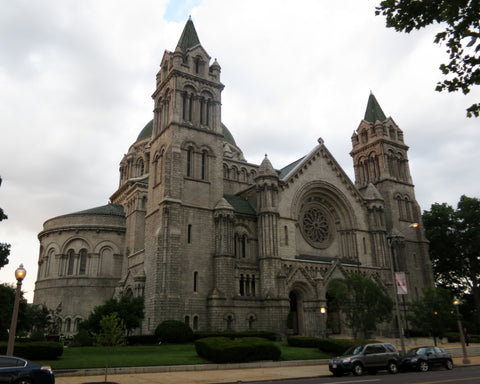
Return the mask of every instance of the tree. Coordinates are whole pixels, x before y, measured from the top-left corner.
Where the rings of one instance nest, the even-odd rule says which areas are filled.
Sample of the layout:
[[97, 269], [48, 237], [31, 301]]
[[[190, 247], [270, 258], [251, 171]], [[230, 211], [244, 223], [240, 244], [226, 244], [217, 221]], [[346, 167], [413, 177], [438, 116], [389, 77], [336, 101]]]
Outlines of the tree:
[[115, 311], [111, 315], [104, 315], [100, 321], [100, 332], [96, 336], [96, 340], [98, 344], [104, 346], [111, 347], [123, 344], [125, 337], [125, 333], [126, 329], [123, 321]]
[[[446, 26], [441, 32], [437, 33], [434, 42], [438, 44], [445, 43], [447, 52], [449, 56], [449, 62], [439, 67], [445, 78], [442, 82], [438, 82], [435, 90], [453, 92], [461, 90], [464, 94], [468, 94], [473, 86], [480, 85], [480, 2], [476, 0], [384, 0], [376, 9], [376, 15], [380, 14], [386, 17], [386, 26], [394, 29], [399, 32], [409, 33], [415, 29], [420, 29], [438, 23]], [[480, 102], [470, 106], [467, 110], [467, 117], [478, 117], [480, 113]]]
[[[0, 243], [0, 269], [4, 266], [8, 264], [8, 257], [10, 253], [10, 244], [4, 243]], [[2, 208], [0, 208], [0, 222], [7, 219], [8, 217], [4, 212]], [[2, 183], [2, 178], [0, 176], [0, 187]]]
[[[46, 319], [41, 307], [36, 305], [29, 305], [21, 292], [19, 307], [17, 327], [17, 335], [25, 334], [33, 330], [43, 329]], [[16, 290], [13, 286], [5, 284], [0, 284], [0, 340], [8, 340], [8, 331], [10, 327]]]
[[118, 316], [124, 323], [127, 332], [129, 332], [140, 326], [144, 316], [144, 301], [143, 297], [132, 297], [124, 296], [119, 300], [113, 298], [107, 301], [103, 305], [95, 307], [87, 320], [81, 323], [80, 326], [84, 329], [86, 329], [95, 334], [99, 334], [101, 327], [101, 322], [102, 318], [116, 312]]
[[364, 334], [362, 336], [367, 337], [368, 332], [376, 329], [376, 325], [383, 322], [391, 319], [393, 304], [392, 300], [377, 283], [358, 274], [353, 274], [342, 280], [332, 280], [328, 286], [328, 294], [334, 297], [340, 311], [344, 313], [346, 325], [351, 329], [355, 340], [360, 333]]
[[455, 327], [455, 310], [453, 304], [452, 292], [442, 287], [428, 287], [423, 289], [423, 297], [419, 300], [410, 303], [410, 314], [409, 318], [410, 322], [415, 329], [430, 334], [434, 339], [434, 344], [437, 345], [437, 337], [441, 337], [445, 332]]
[[432, 205], [430, 211], [424, 211], [422, 216], [426, 236], [430, 243], [429, 252], [433, 267], [434, 275], [437, 285], [445, 287], [460, 296], [467, 292], [472, 294], [477, 316], [475, 316], [478, 325], [480, 310], [480, 200], [462, 195], [456, 210], [445, 203]]

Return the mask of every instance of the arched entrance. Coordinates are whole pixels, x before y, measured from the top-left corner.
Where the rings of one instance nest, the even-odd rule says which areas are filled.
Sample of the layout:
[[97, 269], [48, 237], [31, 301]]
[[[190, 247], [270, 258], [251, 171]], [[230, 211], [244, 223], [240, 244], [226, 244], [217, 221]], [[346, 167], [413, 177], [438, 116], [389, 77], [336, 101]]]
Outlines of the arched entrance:
[[326, 296], [327, 305], [328, 311], [328, 315], [326, 323], [326, 334], [340, 334], [342, 330], [341, 325], [341, 315], [338, 304], [336, 298], [332, 294], [327, 291]]
[[297, 335], [301, 335], [305, 333], [304, 319], [303, 300], [303, 296], [301, 292], [297, 290], [294, 290], [289, 293], [290, 306], [290, 310], [287, 321], [287, 326], [293, 334]]

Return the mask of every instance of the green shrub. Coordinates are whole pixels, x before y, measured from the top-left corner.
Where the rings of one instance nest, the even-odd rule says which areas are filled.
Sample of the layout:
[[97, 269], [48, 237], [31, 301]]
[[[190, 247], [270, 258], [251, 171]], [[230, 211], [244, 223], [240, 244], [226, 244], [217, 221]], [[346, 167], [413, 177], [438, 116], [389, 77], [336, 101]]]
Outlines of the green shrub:
[[162, 343], [166, 342], [171, 343], [182, 343], [189, 342], [193, 341], [193, 332], [191, 328], [186, 324], [180, 321], [172, 320], [167, 320], [160, 323], [157, 327], [155, 331], [155, 335]]
[[274, 332], [262, 331], [246, 331], [242, 332], [224, 331], [194, 331], [194, 341], [202, 338], [213, 337], [224, 337], [232, 339], [238, 338], [251, 337], [257, 337], [266, 339], [272, 341], [277, 341], [277, 336]]
[[158, 344], [158, 337], [155, 335], [132, 335], [126, 337], [126, 341], [127, 345], [151, 345]]
[[[19, 343], [15, 343], [13, 355], [20, 357], [31, 360], [55, 360], [59, 358], [63, 353], [63, 344], [56, 342], [23, 342]], [[7, 344], [5, 343], [0, 343], [0, 354], [6, 354]]]
[[344, 353], [349, 347], [356, 345], [370, 343], [376, 343], [380, 342], [376, 340], [360, 339], [355, 340], [339, 339], [335, 339], [329, 338], [327, 339], [319, 339], [319, 349], [323, 352], [334, 355], [340, 355]]
[[211, 338], [204, 338], [200, 339], [195, 342], [195, 347], [198, 355], [210, 361], [217, 363], [237, 363], [264, 360], [278, 360], [281, 355], [281, 349], [273, 343], [263, 338], [249, 337], [240, 338], [232, 340], [225, 337], [213, 337]]
[[288, 345], [296, 347], [315, 348], [315, 347], [319, 348], [323, 339], [315, 337], [292, 336], [291, 336], [287, 338]]
[[85, 329], [80, 328], [78, 332], [73, 338], [73, 342], [69, 345], [75, 347], [89, 346], [93, 346], [94, 342], [94, 337], [90, 335], [88, 331]]

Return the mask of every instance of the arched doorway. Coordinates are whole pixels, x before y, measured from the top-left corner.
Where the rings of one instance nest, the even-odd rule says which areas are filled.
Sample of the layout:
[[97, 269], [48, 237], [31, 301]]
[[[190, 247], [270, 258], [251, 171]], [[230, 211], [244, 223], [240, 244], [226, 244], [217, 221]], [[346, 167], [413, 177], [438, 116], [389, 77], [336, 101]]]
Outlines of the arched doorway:
[[332, 294], [327, 291], [326, 296], [327, 306], [328, 310], [328, 314], [326, 324], [326, 334], [340, 334], [342, 330], [341, 325], [341, 315], [338, 304], [336, 298]]
[[305, 330], [304, 324], [303, 301], [303, 297], [301, 292], [294, 290], [289, 293], [290, 306], [290, 310], [287, 321], [287, 325], [291, 332], [296, 335], [300, 335], [304, 334]]

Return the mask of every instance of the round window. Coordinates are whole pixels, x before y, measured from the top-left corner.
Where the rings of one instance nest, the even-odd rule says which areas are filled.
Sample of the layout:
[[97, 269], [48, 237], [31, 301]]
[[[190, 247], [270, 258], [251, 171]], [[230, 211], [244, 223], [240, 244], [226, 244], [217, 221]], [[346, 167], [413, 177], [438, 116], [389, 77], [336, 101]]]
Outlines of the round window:
[[332, 235], [332, 230], [328, 216], [325, 213], [320, 207], [312, 206], [304, 209], [301, 215], [300, 226], [303, 235], [309, 244], [315, 247], [324, 248], [328, 246]]

